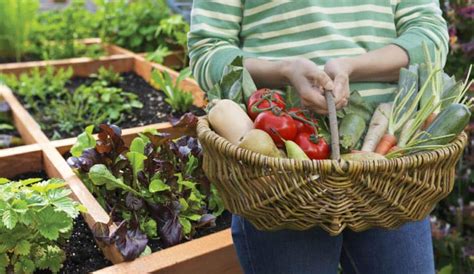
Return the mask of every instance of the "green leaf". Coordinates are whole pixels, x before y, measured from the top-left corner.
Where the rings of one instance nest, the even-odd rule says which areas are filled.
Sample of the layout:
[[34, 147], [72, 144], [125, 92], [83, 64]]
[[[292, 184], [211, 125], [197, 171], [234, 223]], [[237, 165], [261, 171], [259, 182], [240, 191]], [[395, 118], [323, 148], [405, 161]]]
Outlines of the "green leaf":
[[18, 221], [18, 214], [11, 209], [9, 210], [4, 210], [2, 220], [4, 225], [7, 229], [13, 229], [16, 225]]
[[101, 164], [97, 164], [92, 166], [89, 172], [89, 177], [94, 184], [98, 186], [105, 185], [110, 189], [120, 188], [127, 191], [131, 192], [137, 196], [142, 197], [143, 195], [129, 186], [125, 184], [122, 179], [114, 177], [114, 175], [109, 171], [105, 165]]
[[438, 274], [449, 274], [453, 273], [453, 268], [452, 264], [450, 264], [445, 266], [440, 270], [439, 270]]
[[10, 261], [10, 260], [7, 254], [0, 254], [0, 273], [3, 267], [4, 268], [8, 266]]
[[63, 233], [67, 232], [72, 228], [73, 222], [71, 218], [67, 214], [63, 212], [57, 212], [51, 207], [46, 207], [46, 208], [38, 212], [37, 216], [38, 220], [38, 230], [42, 236], [50, 240], [55, 240], [59, 238], [59, 233]]
[[139, 256], [139, 257], [143, 257], [151, 254], [152, 252], [151, 248], [147, 245], [145, 248], [145, 249]]
[[297, 107], [301, 107], [301, 103], [299, 95], [295, 89], [293, 87], [289, 86], [288, 86], [286, 90], [285, 96], [285, 100], [286, 106], [289, 110], [289, 108]]
[[33, 273], [35, 269], [35, 265], [33, 261], [25, 257], [21, 257], [21, 259], [14, 264], [14, 269], [15, 273]]
[[202, 217], [202, 215], [198, 214], [192, 214], [190, 215], [186, 215], [185, 217], [190, 220], [193, 221], [199, 221]]
[[149, 191], [152, 193], [160, 192], [163, 191], [170, 190], [170, 186], [165, 183], [160, 179], [153, 179], [149, 186]]
[[189, 208], [189, 204], [187, 202], [184, 198], [179, 198], [179, 202], [181, 206], [181, 211], [185, 211]]
[[93, 136], [92, 133], [94, 129], [94, 125], [89, 125], [91, 126], [86, 127], [85, 131], [79, 135], [78, 135], [76, 143], [72, 147], [70, 153], [71, 151], [72, 156], [77, 157], [81, 156], [83, 151], [86, 149], [95, 147], [96, 143], [96, 141]]
[[10, 182], [10, 180], [6, 178], [0, 178], [0, 185], [5, 184], [9, 182]]
[[30, 253], [31, 245], [27, 240], [20, 240], [16, 245], [14, 249], [14, 253], [17, 255], [27, 255]]
[[183, 217], [179, 217], [180, 224], [182, 225], [183, 229], [183, 233], [186, 235], [190, 233], [192, 228], [192, 224], [191, 223], [187, 218]]

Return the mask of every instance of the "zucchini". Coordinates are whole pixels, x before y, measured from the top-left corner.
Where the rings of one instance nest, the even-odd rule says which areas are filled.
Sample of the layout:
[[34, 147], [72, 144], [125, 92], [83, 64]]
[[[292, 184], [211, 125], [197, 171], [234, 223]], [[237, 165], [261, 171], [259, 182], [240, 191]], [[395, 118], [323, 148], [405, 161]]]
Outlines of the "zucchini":
[[[459, 104], [455, 103], [450, 105], [441, 111], [437, 116], [432, 123], [420, 137], [419, 140], [428, 140], [428, 141], [422, 143], [423, 146], [428, 145], [444, 145], [450, 142], [464, 130], [470, 120], [471, 113], [467, 106], [463, 104]], [[443, 136], [447, 137], [434, 140], [429, 140], [438, 137], [442, 137]]]
[[366, 129], [366, 124], [365, 119], [355, 113], [351, 113], [344, 116], [340, 123], [339, 130], [339, 134], [341, 139], [340, 143], [343, 150], [350, 150], [355, 149], [359, 142], [363, 134]]

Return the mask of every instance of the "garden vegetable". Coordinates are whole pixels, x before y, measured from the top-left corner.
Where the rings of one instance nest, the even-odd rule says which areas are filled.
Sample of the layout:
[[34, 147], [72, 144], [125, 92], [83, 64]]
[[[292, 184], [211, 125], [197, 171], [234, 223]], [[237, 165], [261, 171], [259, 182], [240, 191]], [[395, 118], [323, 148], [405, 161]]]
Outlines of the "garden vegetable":
[[276, 110], [271, 111], [264, 111], [258, 115], [255, 121], [255, 128], [263, 130], [269, 134], [272, 138], [275, 143], [278, 147], [284, 147], [284, 140], [293, 140], [297, 134], [297, 130], [296, 125], [293, 119], [287, 114], [283, 112]]
[[237, 104], [231, 100], [227, 99], [223, 99], [218, 101], [210, 111], [208, 115], [209, 121], [213, 129], [221, 136], [225, 138], [233, 144], [238, 145], [242, 137], [254, 128], [253, 122], [241, 107]]
[[344, 150], [350, 150], [356, 148], [356, 147], [366, 128], [366, 124], [364, 119], [360, 116], [354, 113], [351, 113], [344, 116], [340, 123], [339, 128], [339, 133], [341, 141], [340, 144]]
[[[432, 145], [444, 145], [452, 141], [455, 137], [459, 135], [469, 122], [471, 113], [467, 106], [463, 104], [452, 104], [440, 112], [434, 120], [432, 124], [420, 135], [419, 140], [428, 140], [428, 141], [422, 143], [423, 146]], [[444, 136], [446, 137], [434, 140], [429, 140], [438, 137], [442, 137]]]
[[305, 114], [305, 111], [299, 108], [295, 107], [288, 110], [288, 114], [292, 117], [296, 124], [298, 133], [305, 132], [313, 134], [317, 134], [316, 126], [318, 125], [318, 121], [316, 119], [312, 119], [308, 118]]
[[285, 103], [283, 97], [275, 91], [269, 90], [271, 89], [260, 89], [253, 93], [250, 97], [247, 104], [247, 112], [251, 119], [255, 120], [258, 115], [262, 112], [266, 110], [270, 110], [270, 108], [276, 106], [283, 110], [285, 109]]
[[299, 145], [292, 141], [285, 141], [285, 146], [287, 153], [288, 157], [292, 159], [303, 160], [308, 160], [310, 159], [305, 153]]
[[330, 156], [330, 148], [328, 143], [324, 139], [315, 135], [304, 132], [299, 134], [295, 139], [295, 143], [301, 148], [310, 159], [328, 159]]
[[368, 131], [364, 140], [362, 151], [369, 152], [374, 152], [378, 143], [379, 143], [383, 136], [386, 132], [388, 128], [388, 121], [389, 123], [388, 117], [390, 116], [392, 105], [391, 103], [381, 103], [377, 108], [374, 113], [371, 120]]
[[245, 149], [249, 150], [271, 157], [281, 157], [281, 154], [278, 148], [277, 148], [270, 135], [264, 131], [259, 129], [251, 129], [246, 135], [242, 137], [240, 144], [238, 146]]

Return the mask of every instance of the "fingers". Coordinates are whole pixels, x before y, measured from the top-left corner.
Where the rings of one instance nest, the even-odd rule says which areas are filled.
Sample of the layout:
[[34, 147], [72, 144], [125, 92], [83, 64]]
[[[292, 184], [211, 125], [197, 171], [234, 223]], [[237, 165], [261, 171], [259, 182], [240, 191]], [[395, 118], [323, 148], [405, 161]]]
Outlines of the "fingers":
[[319, 87], [312, 86], [309, 82], [305, 83], [298, 88], [300, 96], [302, 105], [320, 114], [327, 114], [328, 110], [327, 109], [327, 103], [324, 95]]
[[308, 76], [313, 82], [313, 83], [315, 86], [324, 88], [326, 90], [332, 90], [334, 89], [334, 85], [333, 81], [324, 71], [320, 70], [314, 70], [316, 71], [312, 71]]
[[349, 98], [350, 94], [349, 89], [349, 80], [347, 75], [343, 74], [340, 74], [335, 77], [334, 82], [334, 87], [333, 92], [335, 97], [336, 107], [338, 109], [345, 107], [348, 103]]

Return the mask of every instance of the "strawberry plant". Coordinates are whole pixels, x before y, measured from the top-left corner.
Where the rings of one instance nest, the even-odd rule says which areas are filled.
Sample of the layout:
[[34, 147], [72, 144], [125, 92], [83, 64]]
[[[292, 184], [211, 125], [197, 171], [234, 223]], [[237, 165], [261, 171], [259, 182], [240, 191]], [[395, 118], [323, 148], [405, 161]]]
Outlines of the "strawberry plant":
[[65, 187], [66, 183], [62, 180], [54, 179], [43, 181], [39, 179], [31, 179], [19, 181], [10, 181], [0, 177], [0, 273], [32, 273], [37, 269], [48, 269], [55, 273], [59, 272], [62, 263], [65, 259], [65, 254], [61, 247], [60, 243], [66, 240], [70, 234], [73, 226], [73, 221], [84, 208], [69, 197], [71, 191]]
[[200, 167], [202, 163], [202, 149], [194, 135], [197, 118], [191, 114], [187, 114], [174, 124], [175, 128], [171, 131], [152, 131], [141, 134], [132, 141], [130, 147], [125, 146], [119, 127], [101, 124], [97, 142], [92, 136], [93, 127], [88, 127], [85, 132], [78, 137], [78, 142], [70, 149], [73, 156], [68, 159], [69, 165], [75, 169], [83, 181], [104, 208], [112, 213], [112, 220], [119, 223], [119, 229], [112, 233], [108, 229], [108, 224], [98, 224], [93, 228], [96, 238], [108, 244], [115, 244], [127, 260], [134, 259], [146, 250], [148, 239], [159, 237], [164, 246], [171, 246], [179, 243], [186, 239], [192, 239], [197, 229], [215, 225], [215, 220], [223, 211], [223, 204], [214, 188], [210, 184]]

